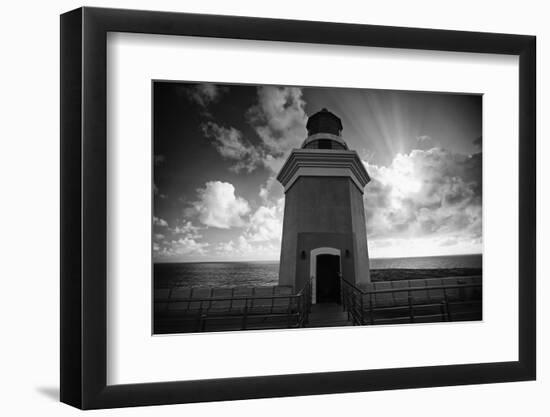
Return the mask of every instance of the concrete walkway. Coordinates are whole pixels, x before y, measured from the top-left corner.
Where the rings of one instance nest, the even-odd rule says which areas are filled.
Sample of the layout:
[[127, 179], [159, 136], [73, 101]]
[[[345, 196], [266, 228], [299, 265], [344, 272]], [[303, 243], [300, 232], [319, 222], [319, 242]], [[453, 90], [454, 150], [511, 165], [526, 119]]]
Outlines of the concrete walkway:
[[348, 320], [347, 312], [343, 312], [342, 305], [335, 303], [320, 303], [312, 305], [308, 323], [305, 327], [331, 327], [350, 326], [354, 324]]

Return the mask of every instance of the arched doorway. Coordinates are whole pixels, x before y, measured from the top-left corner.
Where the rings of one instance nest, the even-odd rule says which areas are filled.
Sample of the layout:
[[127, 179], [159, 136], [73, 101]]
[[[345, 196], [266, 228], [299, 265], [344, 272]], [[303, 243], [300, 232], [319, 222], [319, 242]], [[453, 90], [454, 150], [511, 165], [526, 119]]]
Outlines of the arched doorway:
[[340, 302], [340, 284], [339, 274], [341, 270], [340, 254], [340, 250], [334, 248], [324, 247], [322, 248], [317, 248], [311, 251], [310, 262], [310, 275], [312, 279], [312, 304], [324, 302]]
[[316, 297], [317, 303], [330, 302], [339, 302], [340, 298], [340, 280], [339, 276], [340, 268], [340, 257], [336, 255], [323, 254], [317, 256], [317, 270], [316, 279], [317, 283], [316, 288]]

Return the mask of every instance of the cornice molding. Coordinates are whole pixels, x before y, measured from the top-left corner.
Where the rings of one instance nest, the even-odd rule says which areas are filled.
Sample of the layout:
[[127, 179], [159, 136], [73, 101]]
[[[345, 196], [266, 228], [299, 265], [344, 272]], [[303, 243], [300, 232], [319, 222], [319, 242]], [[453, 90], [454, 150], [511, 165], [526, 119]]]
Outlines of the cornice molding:
[[362, 193], [364, 188], [370, 180], [370, 178], [365, 168], [358, 155], [355, 151], [341, 150], [294, 149], [281, 169], [276, 179], [284, 186], [285, 194], [300, 176], [306, 176], [347, 177], [349, 177]]

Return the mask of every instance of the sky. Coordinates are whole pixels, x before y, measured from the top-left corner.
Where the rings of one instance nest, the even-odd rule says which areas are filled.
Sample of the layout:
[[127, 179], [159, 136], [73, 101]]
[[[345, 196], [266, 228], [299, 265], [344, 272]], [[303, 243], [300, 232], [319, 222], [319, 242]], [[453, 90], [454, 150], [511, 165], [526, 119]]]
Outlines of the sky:
[[154, 209], [153, 226], [153, 258], [156, 262], [236, 261], [279, 260], [284, 206], [284, 188], [274, 179], [293, 148], [299, 148], [306, 137], [305, 125], [309, 116], [325, 107], [342, 119], [342, 136], [349, 148], [357, 152], [372, 179], [363, 191], [369, 252], [370, 258], [469, 254], [482, 252], [482, 97], [478, 95], [362, 89], [174, 82], [154, 81], [153, 86]]

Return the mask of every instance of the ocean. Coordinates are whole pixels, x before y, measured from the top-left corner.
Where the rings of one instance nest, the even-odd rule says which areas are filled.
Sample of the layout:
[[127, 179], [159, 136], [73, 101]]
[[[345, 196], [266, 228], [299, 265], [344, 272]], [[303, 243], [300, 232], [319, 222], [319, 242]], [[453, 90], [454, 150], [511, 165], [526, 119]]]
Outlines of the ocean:
[[420, 257], [394, 258], [376, 258], [370, 259], [370, 269], [392, 269], [396, 268], [419, 269], [444, 269], [467, 268], [482, 268], [482, 254], [474, 254], [472, 255], [462, 255], [442, 256]]
[[[181, 285], [192, 287], [211, 287], [224, 288], [238, 286], [263, 286], [276, 285], [278, 280], [279, 261], [272, 261], [252, 262], [206, 262], [184, 263], [154, 263], [154, 287], [161, 287], [168, 286], [176, 280]], [[404, 258], [377, 258], [370, 259], [370, 269], [447, 269], [470, 268], [482, 268], [482, 255], [464, 255]]]

